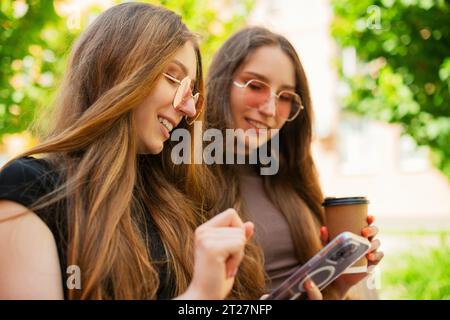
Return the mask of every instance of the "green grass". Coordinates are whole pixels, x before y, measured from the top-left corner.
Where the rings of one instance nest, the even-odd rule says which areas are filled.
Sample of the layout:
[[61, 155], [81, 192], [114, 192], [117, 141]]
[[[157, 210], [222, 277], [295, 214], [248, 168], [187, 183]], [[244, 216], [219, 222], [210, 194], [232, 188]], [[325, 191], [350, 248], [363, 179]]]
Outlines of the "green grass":
[[411, 230], [406, 229], [400, 230], [396, 228], [383, 228], [382, 233], [383, 235], [396, 236], [411, 236], [415, 237], [420, 236], [433, 236], [446, 237], [450, 238], [450, 230], [446, 229], [409, 229]]
[[407, 299], [418, 300], [427, 299], [434, 300], [441, 299], [450, 300], [450, 247], [447, 240], [448, 232], [439, 232], [441, 245], [437, 247], [425, 248], [419, 248], [413, 253], [409, 252], [393, 257], [387, 257], [383, 262], [382, 275], [381, 299]]

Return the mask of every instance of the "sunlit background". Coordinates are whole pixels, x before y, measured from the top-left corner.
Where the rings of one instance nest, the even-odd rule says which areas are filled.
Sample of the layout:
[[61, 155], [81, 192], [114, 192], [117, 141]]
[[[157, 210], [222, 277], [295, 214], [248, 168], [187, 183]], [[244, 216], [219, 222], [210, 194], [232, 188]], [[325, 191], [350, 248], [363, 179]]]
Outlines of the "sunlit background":
[[[294, 0], [221, 0], [217, 1], [197, 0], [175, 1], [147, 1], [161, 4], [181, 14], [188, 26], [202, 36], [202, 48], [206, 69], [215, 51], [228, 36], [245, 25], [263, 25], [286, 36], [297, 49], [308, 76], [316, 115], [314, 152], [325, 194], [339, 196], [366, 195], [370, 200], [370, 213], [376, 216], [383, 250], [387, 256], [369, 282], [377, 288], [377, 297], [384, 299], [450, 299], [450, 40], [450, 5], [445, 0], [388, 0], [380, 1], [358, 0]], [[64, 69], [67, 54], [74, 39], [100, 12], [121, 1], [105, 0], [88, 1], [2, 0], [0, 4], [0, 164], [39, 141], [39, 133], [46, 128], [52, 100]]]

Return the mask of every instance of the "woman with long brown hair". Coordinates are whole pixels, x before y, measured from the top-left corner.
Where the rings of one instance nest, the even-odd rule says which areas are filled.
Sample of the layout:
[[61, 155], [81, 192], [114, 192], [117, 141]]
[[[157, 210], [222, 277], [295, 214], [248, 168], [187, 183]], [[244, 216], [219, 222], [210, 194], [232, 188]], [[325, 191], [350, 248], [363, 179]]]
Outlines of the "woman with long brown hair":
[[[268, 290], [277, 286], [322, 248], [328, 239], [324, 218], [322, 207], [323, 197], [311, 151], [313, 112], [306, 76], [296, 51], [286, 38], [261, 27], [251, 27], [238, 32], [228, 39], [214, 56], [207, 79], [207, 98], [206, 128], [214, 128], [224, 131], [228, 128], [247, 130], [253, 130], [254, 134], [246, 134], [241, 142], [246, 146], [247, 162], [251, 161], [249, 156], [256, 152], [252, 149], [277, 143], [277, 148], [268, 147], [268, 151], [276, 150], [277, 154], [272, 153], [272, 159], [277, 162], [277, 173], [259, 176], [261, 169], [267, 165], [257, 161], [252, 165], [214, 165], [214, 174], [220, 181], [218, 188], [225, 191], [216, 209], [235, 207], [243, 218], [252, 220], [256, 224], [255, 237], [262, 249], [264, 255]], [[330, 288], [328, 297], [343, 298], [350, 288], [364, 278], [365, 274], [356, 276], [342, 276]], [[368, 256], [371, 265], [376, 265], [384, 255], [376, 250], [380, 243], [372, 238], [377, 234], [377, 227], [369, 226], [361, 232], [372, 240], [372, 251]], [[257, 133], [262, 130], [280, 130], [274, 135], [261, 135]], [[314, 283], [306, 281], [306, 286], [314, 287]], [[368, 225], [373, 222], [373, 217], [369, 217]], [[322, 298], [316, 294], [313, 298]]]
[[9, 162], [0, 172], [0, 298], [136, 299], [203, 298], [215, 299], [232, 298], [258, 298], [262, 293], [264, 277], [258, 254], [246, 243], [253, 233], [253, 223], [242, 221], [234, 210], [227, 210], [206, 222], [212, 199], [209, 175], [201, 165], [175, 166], [171, 161], [169, 135], [176, 126], [191, 130], [191, 124], [200, 114], [203, 89], [201, 60], [195, 35], [188, 30], [179, 16], [166, 9], [147, 4], [125, 3], [111, 8], [99, 16], [80, 37], [74, 45], [56, 104], [56, 116], [49, 134], [42, 143]]

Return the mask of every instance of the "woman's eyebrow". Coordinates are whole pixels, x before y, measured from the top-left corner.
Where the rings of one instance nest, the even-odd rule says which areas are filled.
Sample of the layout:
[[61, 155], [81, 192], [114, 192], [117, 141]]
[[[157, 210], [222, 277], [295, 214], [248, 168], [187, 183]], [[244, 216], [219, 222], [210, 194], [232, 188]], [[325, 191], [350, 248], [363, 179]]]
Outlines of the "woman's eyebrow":
[[[243, 73], [256, 77], [258, 79], [263, 81], [267, 83], [270, 83], [270, 80], [265, 76], [256, 72], [252, 71], [244, 71]], [[295, 90], [295, 86], [284, 84], [280, 87], [283, 89], [289, 89], [294, 91]]]
[[[188, 76], [188, 71], [185, 65], [179, 61], [175, 59], [171, 62], [179, 66], [182, 70], [184, 74], [184, 76]], [[195, 84], [196, 80], [197, 79], [191, 79]]]

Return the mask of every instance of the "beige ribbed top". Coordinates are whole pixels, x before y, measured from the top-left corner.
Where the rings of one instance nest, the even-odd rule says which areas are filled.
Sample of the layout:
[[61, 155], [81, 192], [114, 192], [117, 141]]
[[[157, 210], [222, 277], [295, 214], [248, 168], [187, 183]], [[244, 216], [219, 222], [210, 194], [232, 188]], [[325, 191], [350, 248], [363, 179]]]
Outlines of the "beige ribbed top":
[[262, 247], [264, 253], [265, 263], [265, 270], [269, 277], [267, 285], [269, 290], [275, 288], [291, 275], [300, 265], [294, 253], [294, 246], [287, 221], [280, 211], [274, 206], [265, 193], [263, 186], [263, 182], [261, 177], [248, 171], [243, 171], [240, 176], [240, 185], [242, 197], [249, 214], [249, 218], [255, 225], [255, 232], [254, 236]]

